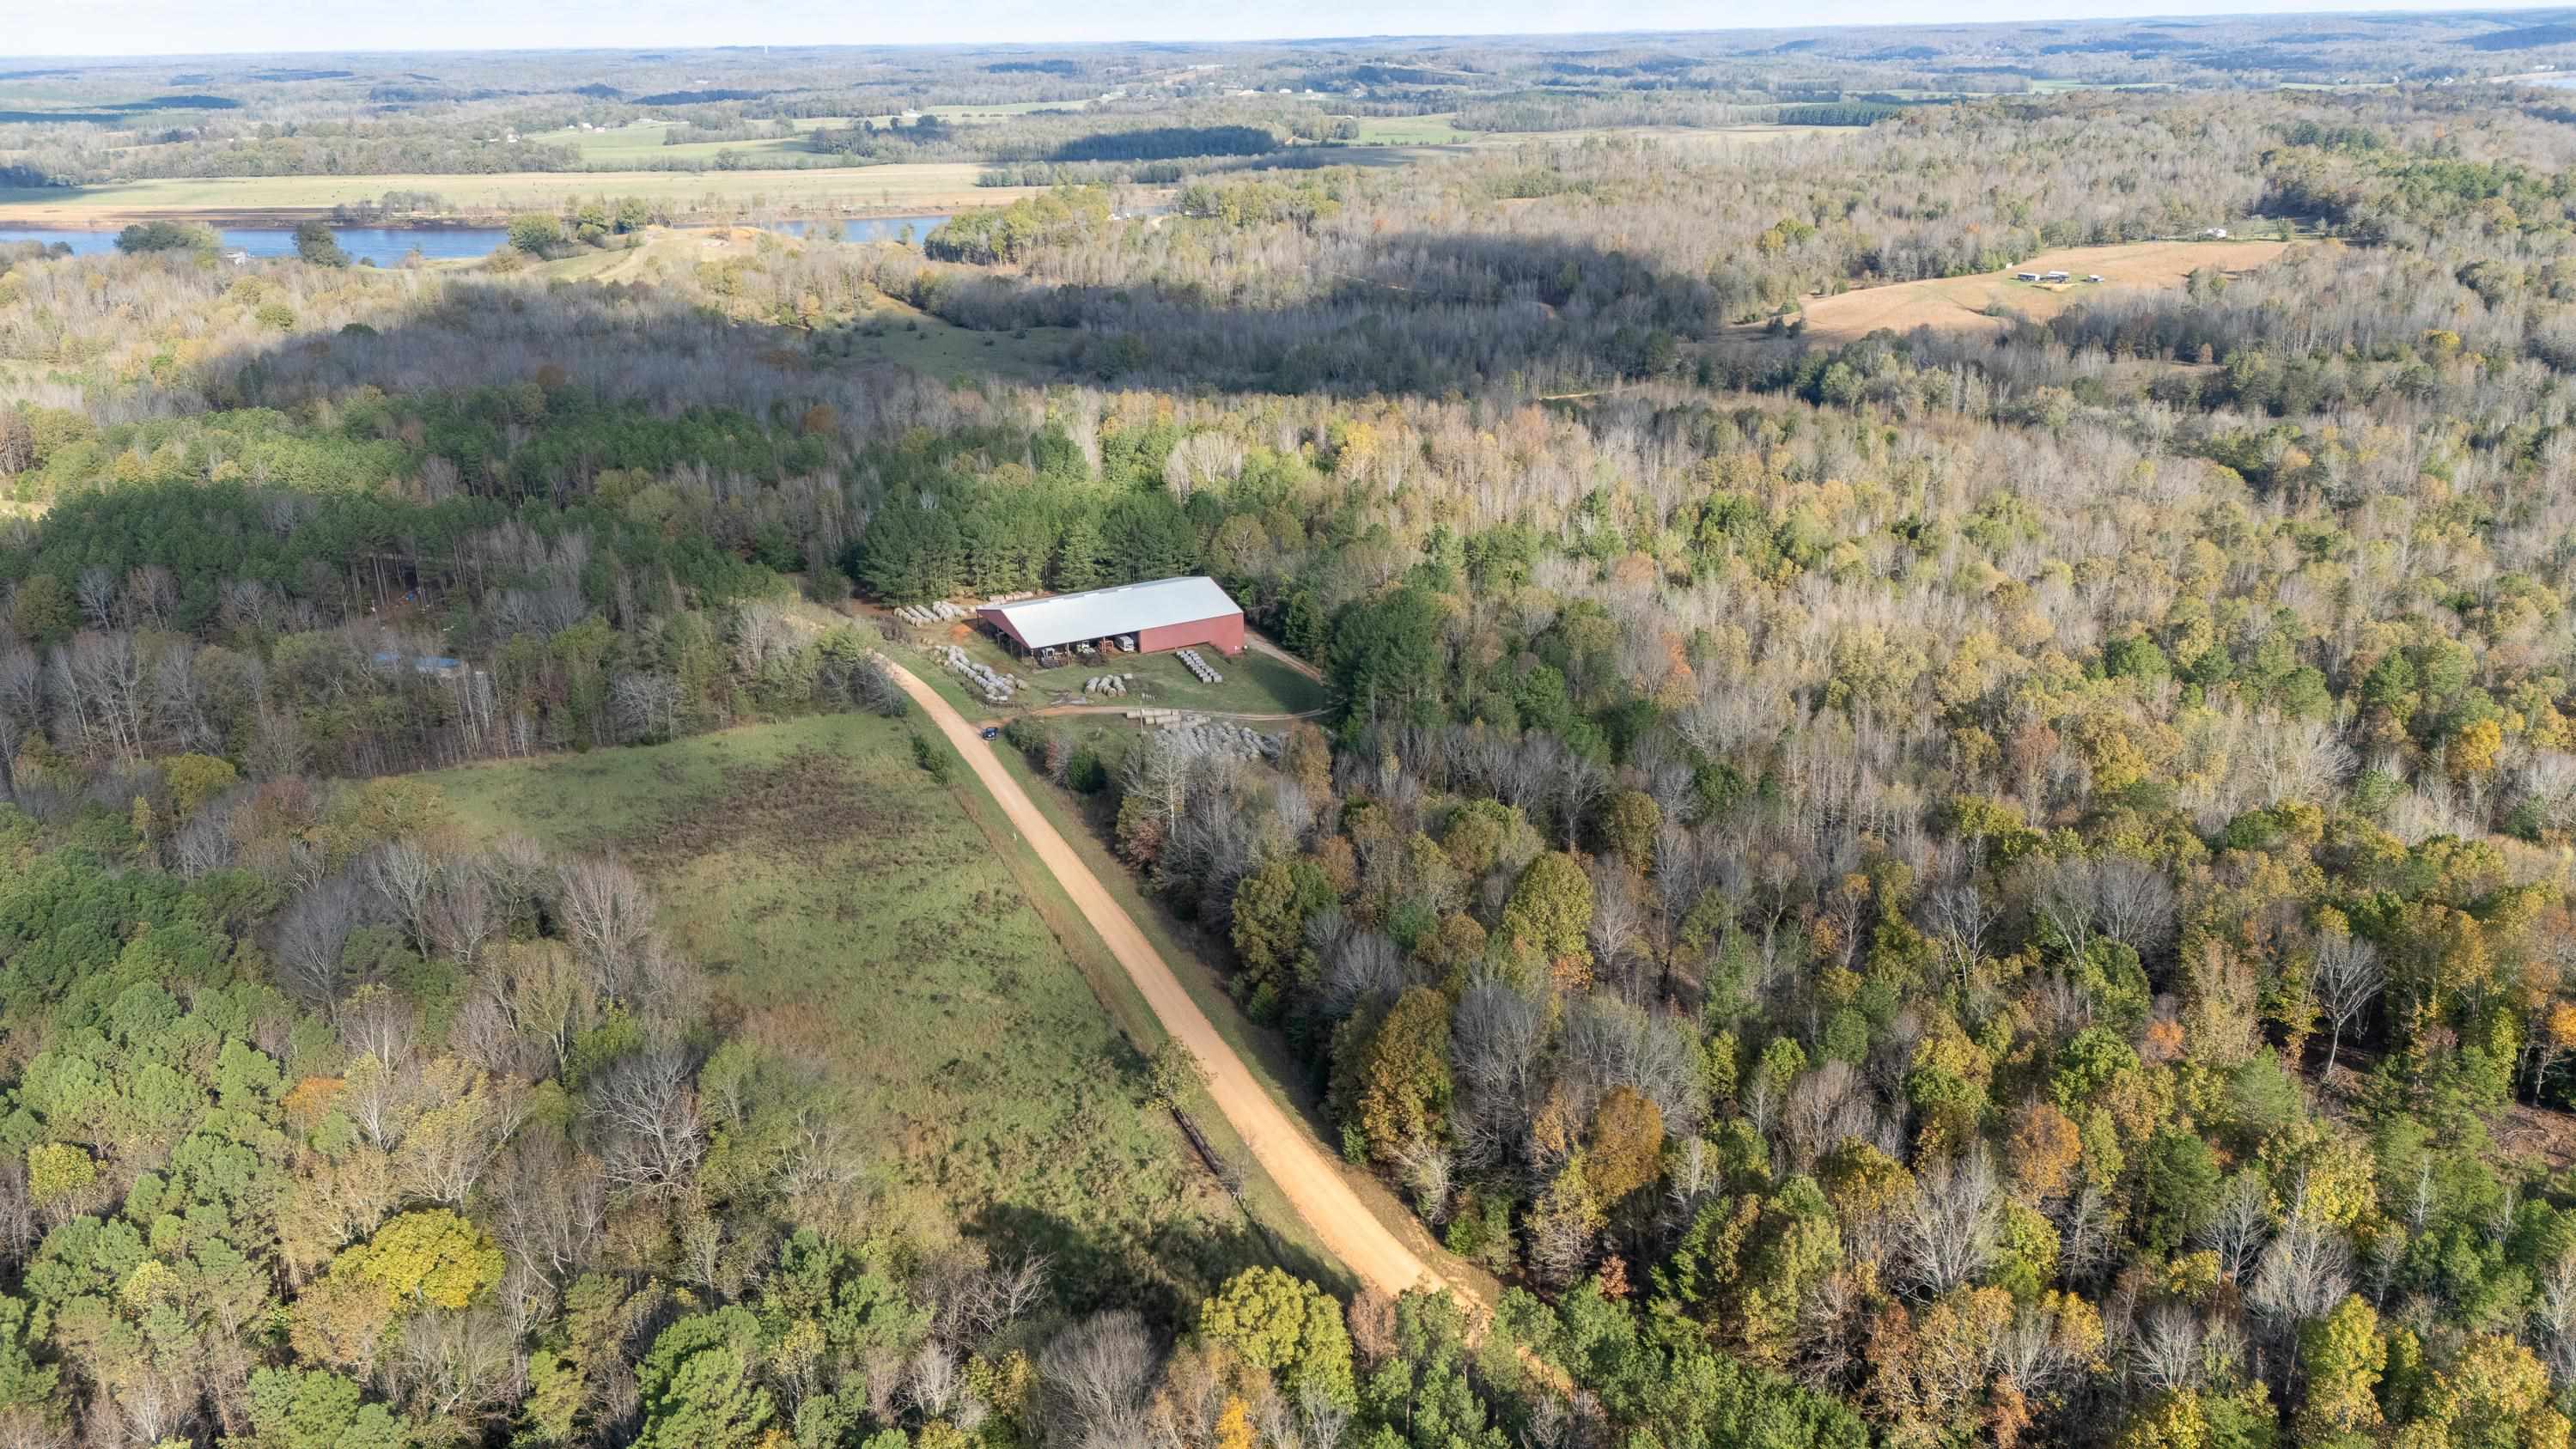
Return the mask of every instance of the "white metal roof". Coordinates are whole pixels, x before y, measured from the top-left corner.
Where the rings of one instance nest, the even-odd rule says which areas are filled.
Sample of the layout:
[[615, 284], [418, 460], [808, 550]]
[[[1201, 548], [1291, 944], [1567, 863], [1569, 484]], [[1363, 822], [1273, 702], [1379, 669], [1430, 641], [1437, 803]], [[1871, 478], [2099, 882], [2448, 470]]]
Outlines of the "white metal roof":
[[1137, 632], [1144, 629], [1240, 613], [1240, 608], [1211, 577], [1193, 576], [1150, 581], [1037, 599], [982, 605], [980, 612], [1002, 617], [1028, 648], [1044, 648]]

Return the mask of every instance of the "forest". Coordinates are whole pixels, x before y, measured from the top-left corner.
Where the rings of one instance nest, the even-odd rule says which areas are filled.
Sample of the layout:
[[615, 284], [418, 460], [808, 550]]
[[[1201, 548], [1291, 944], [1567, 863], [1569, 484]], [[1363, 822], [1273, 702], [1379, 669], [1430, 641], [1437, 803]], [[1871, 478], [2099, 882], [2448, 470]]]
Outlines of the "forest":
[[[2566, 1448], [2576, 1391], [2576, 469], [2567, 380], [2576, 369], [2576, 129], [2537, 90], [2398, 87], [2087, 91], [1964, 99], [1733, 150], [1664, 137], [1560, 135], [1392, 167], [1249, 173], [1195, 164], [1151, 217], [1081, 184], [962, 214], [912, 248], [768, 239], [596, 283], [527, 256], [453, 271], [225, 263], [194, 246], [0, 259], [0, 1439], [42, 1446], [652, 1445], [1242, 1449]], [[1388, 1188], [1484, 1294], [1355, 1292], [1315, 1264], [1249, 1267], [1177, 1305], [996, 1232], [929, 1234], [870, 1199], [867, 1143], [816, 1112], [810, 1064], [731, 1028], [726, 980], [675, 948], [628, 864], [465, 831], [419, 770], [643, 746], [815, 713], [906, 711], [874, 655], [922, 659], [854, 610], [1208, 572], [1333, 695], [1262, 761], [1078, 717], [1017, 717], [999, 743], [1109, 854], [1319, 1096], [1329, 1145]], [[2217, 229], [2289, 240], [2278, 261], [1826, 342], [1802, 331], [1817, 298]], [[942, 376], [859, 353], [859, 325], [896, 307], [973, 339]]]

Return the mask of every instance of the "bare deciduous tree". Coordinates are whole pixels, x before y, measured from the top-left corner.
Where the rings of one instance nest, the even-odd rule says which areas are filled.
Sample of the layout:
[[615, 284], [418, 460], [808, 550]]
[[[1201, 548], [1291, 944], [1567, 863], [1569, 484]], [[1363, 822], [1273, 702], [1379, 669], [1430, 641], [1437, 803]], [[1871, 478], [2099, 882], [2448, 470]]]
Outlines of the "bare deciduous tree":
[[83, 633], [54, 652], [55, 672], [60, 695], [66, 703], [73, 730], [86, 749], [130, 764], [140, 760], [147, 723], [147, 670], [143, 656], [130, 633], [101, 631]]
[[2531, 1316], [2530, 1334], [2535, 1347], [2551, 1372], [2553, 1381], [2563, 1388], [2576, 1383], [2576, 1253], [2562, 1252], [2541, 1276]]
[[1462, 1160], [1472, 1167], [1487, 1167], [1503, 1161], [1524, 1137], [1536, 1108], [1549, 1027], [1544, 1006], [1502, 978], [1481, 973], [1472, 979], [1452, 1014], [1452, 1060], [1458, 1099], [1451, 1122]]
[[2325, 1315], [2351, 1291], [2351, 1254], [2344, 1238], [2301, 1207], [2293, 1210], [2289, 1219], [2262, 1253], [2245, 1297], [2249, 1308], [2287, 1329]]
[[675, 1047], [656, 1047], [628, 1055], [605, 1070], [586, 1096], [587, 1115], [602, 1138], [599, 1154], [607, 1181], [620, 1192], [664, 1196], [682, 1191], [693, 1177], [707, 1143], [686, 1057]]
[[926, 1418], [944, 1417], [967, 1391], [959, 1360], [953, 1352], [935, 1340], [922, 1344], [907, 1363], [904, 1381], [904, 1398]]
[[587, 857], [564, 865], [559, 872], [558, 905], [571, 942], [590, 971], [595, 988], [603, 1001], [626, 1001], [636, 963], [652, 927], [653, 906], [641, 879], [620, 862]]
[[2311, 973], [2311, 991], [2330, 1028], [2330, 1044], [2324, 1072], [2333, 1073], [2342, 1035], [2356, 1026], [2381, 989], [2383, 974], [2375, 946], [2341, 931], [2329, 931], [2318, 938]]
[[93, 630], [108, 630], [117, 623], [115, 576], [107, 569], [93, 566], [82, 570], [76, 579], [74, 593], [87, 627]]
[[1620, 984], [1624, 994], [1634, 1001], [1638, 998], [1636, 974], [1631, 968], [1645, 944], [1647, 911], [1634, 874], [1614, 860], [1606, 857], [1594, 860], [1590, 870], [1594, 896], [1594, 911], [1586, 933], [1600, 975]]
[[2242, 1171], [2232, 1180], [2219, 1206], [2201, 1230], [2197, 1241], [2217, 1255], [2221, 1272], [2230, 1279], [2241, 1282], [2254, 1266], [2271, 1235], [2271, 1214], [2267, 1190], [2256, 1172]]
[[301, 892], [280, 916], [273, 953], [284, 985], [311, 1005], [328, 1009], [336, 1006], [345, 980], [343, 955], [350, 934], [364, 922], [363, 889], [346, 876], [333, 876]]
[[433, 1309], [408, 1318], [393, 1351], [384, 1362], [384, 1372], [394, 1385], [394, 1395], [419, 1421], [465, 1425], [481, 1421], [507, 1399], [516, 1370], [516, 1341], [503, 1319], [491, 1308], [458, 1311]]
[[1918, 1176], [1917, 1189], [1904, 1222], [1901, 1257], [1906, 1280], [1924, 1297], [1937, 1297], [1969, 1282], [1993, 1260], [2001, 1203], [1990, 1155], [1981, 1144], [1927, 1167]]
[[627, 672], [616, 675], [610, 684], [609, 705], [616, 737], [621, 743], [658, 742], [672, 739], [678, 732], [679, 708], [683, 696], [678, 681], [668, 675], [645, 672]]
[[449, 856], [440, 860], [425, 907], [423, 923], [430, 949], [469, 968], [478, 964], [486, 948], [499, 936], [502, 926], [491, 881], [481, 862], [471, 857]]
[[1963, 994], [1971, 989], [1976, 966], [1985, 956], [1989, 937], [2002, 918], [2000, 906], [1971, 881], [1933, 891], [1926, 903], [1929, 938], [1947, 975]]
[[485, 1190], [494, 1238], [514, 1261], [523, 1261], [549, 1282], [565, 1282], [597, 1258], [606, 1215], [606, 1183], [595, 1161], [575, 1151], [559, 1129], [542, 1125], [522, 1134], [496, 1163]]
[[2153, 1391], [2176, 1392], [2196, 1386], [2204, 1376], [2203, 1327], [2198, 1317], [2188, 1308], [2178, 1304], [2158, 1304], [2131, 1330], [2123, 1359], [2133, 1377]]
[[977, 1252], [962, 1250], [933, 1261], [926, 1270], [918, 1291], [930, 1301], [933, 1336], [964, 1353], [1023, 1317], [1045, 1295], [1050, 1262], [1041, 1254], [1002, 1261], [988, 1261]]
[[1118, 1449], [1144, 1442], [1158, 1359], [1151, 1337], [1136, 1313], [1120, 1311], [1078, 1322], [1057, 1333], [1041, 1354], [1037, 1366], [1047, 1443], [1078, 1449]]
[[374, 893], [385, 916], [402, 928], [409, 944], [426, 955], [433, 948], [428, 922], [439, 866], [437, 858], [415, 842], [393, 839], [375, 847], [361, 860], [360, 875]]
[[1791, 1088], [1781, 1127], [1794, 1163], [1804, 1170], [1847, 1138], [1873, 1138], [1878, 1117], [1868, 1087], [1848, 1062], [1832, 1060], [1800, 1077]]

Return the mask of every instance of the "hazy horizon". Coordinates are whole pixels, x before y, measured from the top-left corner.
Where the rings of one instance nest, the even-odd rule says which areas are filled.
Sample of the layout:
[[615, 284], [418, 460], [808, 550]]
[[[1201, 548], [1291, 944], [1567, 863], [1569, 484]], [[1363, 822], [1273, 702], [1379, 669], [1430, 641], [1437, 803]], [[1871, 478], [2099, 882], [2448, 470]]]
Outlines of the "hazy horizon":
[[615, 6], [584, 0], [539, 11], [503, 0], [450, 0], [431, 14], [398, 10], [374, 14], [312, 0], [280, 0], [264, 7], [219, 12], [189, 0], [67, 0], [23, 19], [13, 55], [28, 59], [136, 59], [255, 55], [867, 45], [976, 46], [1408, 39], [2053, 22], [2294, 14], [2479, 12], [2562, 9], [2553, 5], [2374, 3], [2329, 0], [2139, 7], [2049, 0], [2006, 0], [1970, 14], [1895, 0], [1818, 0], [1790, 24], [1754, 7], [1713, 7], [1652, 0], [1628, 7], [1605, 29], [1594, 12], [1581, 12], [1582, 24], [1565, 24], [1566, 9], [1529, 0], [1419, 0], [1388, 6], [1330, 0], [1300, 8], [1288, 29], [1272, 9], [1194, 0], [1148, 6], [1104, 6], [1072, 19], [1058, 6], [1007, 0], [971, 12], [858, 13], [817, 0], [774, 0], [715, 17], [681, 0], [641, 0]]

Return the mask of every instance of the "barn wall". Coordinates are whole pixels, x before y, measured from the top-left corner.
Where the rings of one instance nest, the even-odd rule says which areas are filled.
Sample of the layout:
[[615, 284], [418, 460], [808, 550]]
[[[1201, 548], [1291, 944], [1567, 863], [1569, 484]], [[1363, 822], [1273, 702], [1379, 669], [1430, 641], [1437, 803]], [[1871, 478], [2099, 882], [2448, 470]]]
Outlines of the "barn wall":
[[1138, 633], [1139, 651], [1152, 652], [1202, 645], [1213, 647], [1228, 655], [1240, 654], [1245, 646], [1245, 621], [1240, 612], [1198, 620], [1188, 621], [1143, 630]]
[[1016, 643], [1025, 651], [1026, 643], [1001, 610], [989, 608], [980, 608], [976, 611], [979, 618], [996, 631]]

